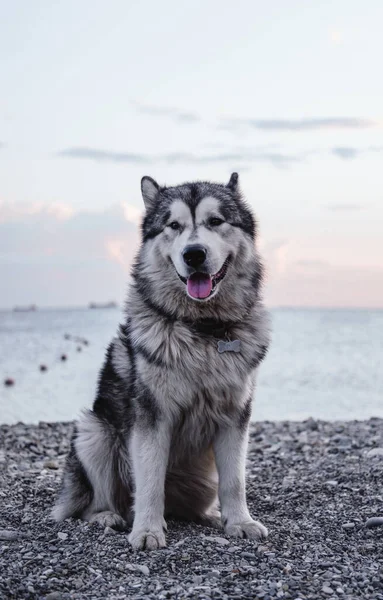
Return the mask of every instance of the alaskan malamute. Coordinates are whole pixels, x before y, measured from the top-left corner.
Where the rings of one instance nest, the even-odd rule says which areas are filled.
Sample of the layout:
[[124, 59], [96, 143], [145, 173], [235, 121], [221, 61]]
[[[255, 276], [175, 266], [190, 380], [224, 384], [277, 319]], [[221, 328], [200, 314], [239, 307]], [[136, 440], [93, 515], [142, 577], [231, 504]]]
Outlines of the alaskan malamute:
[[115, 528], [133, 527], [128, 539], [134, 548], [158, 549], [165, 546], [166, 516], [205, 523], [221, 523], [227, 535], [259, 539], [267, 537], [267, 529], [249, 515], [245, 491], [245, 465], [249, 424], [256, 373], [269, 345], [268, 322], [261, 300], [262, 268], [255, 244], [256, 223], [240, 192], [237, 173], [233, 173], [227, 185], [199, 182], [161, 188], [151, 177], [143, 177], [141, 186], [146, 212], [142, 225], [142, 243], [135, 261], [126, 309], [126, 319], [108, 348], [93, 409], [85, 413], [76, 427], [65, 469], [60, 497], [52, 513], [57, 521], [73, 516]]

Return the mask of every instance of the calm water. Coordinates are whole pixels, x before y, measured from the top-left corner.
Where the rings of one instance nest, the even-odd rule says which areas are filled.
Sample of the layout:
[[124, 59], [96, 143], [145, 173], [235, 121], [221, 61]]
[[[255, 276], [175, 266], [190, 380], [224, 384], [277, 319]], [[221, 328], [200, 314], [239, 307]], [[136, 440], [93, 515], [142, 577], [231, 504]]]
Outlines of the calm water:
[[[256, 420], [304, 419], [309, 416], [325, 419], [360, 419], [383, 415], [383, 311], [345, 310], [309, 310], [280, 309], [272, 311], [273, 341], [268, 357], [261, 367], [253, 415]], [[76, 417], [82, 407], [90, 407], [94, 396], [98, 372], [107, 345], [114, 333], [121, 316], [119, 310], [50, 310], [27, 313], [0, 312], [0, 422], [36, 422], [40, 420], [68, 420]], [[89, 340], [89, 346], [78, 353], [74, 342], [64, 340], [65, 333], [82, 336]], [[6, 377], [12, 377], [16, 383], [8, 389], [1, 384]], [[47, 365], [49, 371], [41, 373], [38, 366], [43, 363]], [[60, 356], [67, 353], [68, 361], [60, 362]]]

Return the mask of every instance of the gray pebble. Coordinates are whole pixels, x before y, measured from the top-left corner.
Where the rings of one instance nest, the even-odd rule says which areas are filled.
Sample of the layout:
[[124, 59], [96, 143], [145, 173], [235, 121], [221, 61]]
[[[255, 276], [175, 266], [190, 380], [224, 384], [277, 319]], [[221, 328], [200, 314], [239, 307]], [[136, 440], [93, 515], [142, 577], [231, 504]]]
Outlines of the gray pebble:
[[43, 467], [44, 465], [44, 468], [52, 470], [57, 470], [59, 469], [59, 465], [57, 461], [51, 459], [46, 461], [45, 460]]
[[226, 539], [221, 537], [211, 536], [205, 536], [204, 539], [208, 541], [214, 542], [220, 545], [229, 545], [230, 542]]
[[334, 592], [332, 588], [327, 585], [323, 585], [322, 590], [322, 592], [326, 594], [327, 595], [332, 595]]
[[58, 534], [57, 534], [59, 539], [63, 541], [64, 541], [68, 538], [68, 534], [63, 532], [58, 532]]
[[365, 524], [365, 527], [370, 528], [381, 526], [383, 526], [383, 517], [372, 517], [368, 519]]
[[150, 572], [149, 568], [145, 565], [135, 565], [135, 569], [143, 574], [147, 576], [149, 576]]
[[345, 530], [351, 530], [355, 528], [355, 523], [351, 522], [347, 522], [347, 523], [342, 524], [342, 528]]
[[375, 457], [383, 457], [383, 448], [378, 447], [372, 449], [367, 452], [367, 456], [368, 458]]
[[7, 541], [13, 541], [18, 539], [21, 537], [19, 532], [15, 530], [0, 530], [0, 540]]
[[108, 526], [106, 526], [104, 530], [104, 534], [107, 535], [116, 535], [117, 533], [118, 532], [114, 529]]

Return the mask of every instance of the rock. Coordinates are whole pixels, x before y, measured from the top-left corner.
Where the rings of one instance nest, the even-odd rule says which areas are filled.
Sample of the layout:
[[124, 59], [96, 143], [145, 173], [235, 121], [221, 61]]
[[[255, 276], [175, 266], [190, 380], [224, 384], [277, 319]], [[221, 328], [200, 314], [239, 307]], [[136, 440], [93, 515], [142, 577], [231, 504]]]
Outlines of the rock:
[[335, 480], [329, 480], [325, 482], [326, 484], [327, 485], [331, 487], [336, 487], [338, 484], [339, 483]]
[[46, 461], [45, 460], [43, 467], [44, 465], [44, 468], [53, 470], [57, 470], [59, 469], [59, 465], [58, 462], [50, 459]]
[[150, 572], [149, 568], [145, 565], [135, 564], [130, 563], [126, 563], [124, 568], [130, 571], [138, 571], [147, 576], [149, 576]]
[[45, 596], [45, 600], [61, 600], [63, 597], [62, 593], [57, 591], [54, 591], [49, 593]]
[[298, 439], [298, 443], [302, 445], [307, 445], [309, 441], [308, 435], [307, 431], [303, 431], [299, 434]]
[[21, 537], [20, 533], [16, 530], [0, 530], [0, 540], [5, 541], [13, 541], [18, 539]]
[[68, 534], [63, 532], [58, 532], [58, 534], [57, 534], [59, 539], [63, 541], [67, 540], [68, 536]]
[[207, 578], [212, 579], [216, 579], [220, 577], [220, 571], [219, 571], [216, 569], [212, 569], [211, 571], [206, 574]]
[[282, 447], [282, 443], [281, 442], [277, 442], [277, 443], [270, 447], [265, 449], [265, 451], [269, 453], [269, 454], [273, 454], [278, 452], [281, 448]]
[[15, 380], [11, 378], [6, 378], [4, 381], [4, 385], [8, 387], [13, 386], [15, 384]]
[[367, 452], [367, 456], [368, 458], [377, 457], [383, 457], [383, 448], [377, 447], [372, 449]]
[[214, 542], [220, 545], [229, 545], [230, 542], [226, 539], [221, 537], [211, 536], [205, 536], [204, 539], [208, 541]]
[[60, 358], [61, 361], [65, 361], [67, 360], [67, 356], [66, 354], [62, 354]]
[[332, 588], [327, 585], [323, 585], [322, 588], [322, 592], [326, 594], [327, 595], [332, 595], [334, 592]]
[[365, 527], [370, 528], [381, 526], [383, 526], [383, 517], [370, 517], [365, 523]]
[[108, 526], [106, 526], [104, 530], [104, 534], [107, 535], [113, 535], [117, 534], [117, 531], [114, 529]]
[[136, 570], [140, 571], [143, 574], [147, 576], [149, 576], [150, 572], [149, 568], [145, 565], [135, 565]]
[[286, 475], [283, 479], [282, 484], [282, 488], [286, 490], [291, 489], [294, 487], [295, 481], [296, 480], [295, 476]]
[[47, 370], [47, 366], [45, 364], [41, 364], [39, 367], [40, 371], [42, 372], [46, 372]]
[[342, 528], [345, 530], [351, 530], [355, 528], [355, 523], [351, 522], [347, 522], [347, 523], [342, 524]]

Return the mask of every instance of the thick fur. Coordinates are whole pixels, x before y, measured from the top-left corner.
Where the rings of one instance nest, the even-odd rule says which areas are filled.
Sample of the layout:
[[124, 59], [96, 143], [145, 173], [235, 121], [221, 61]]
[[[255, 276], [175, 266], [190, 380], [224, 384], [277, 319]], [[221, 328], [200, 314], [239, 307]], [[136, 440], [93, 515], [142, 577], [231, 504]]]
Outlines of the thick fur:
[[[245, 468], [248, 428], [257, 369], [269, 345], [268, 320], [261, 301], [262, 268], [255, 244], [256, 230], [254, 218], [238, 190], [238, 176], [233, 174], [228, 185], [197, 182], [169, 188], [161, 187], [146, 176], [141, 182], [146, 211], [142, 226], [142, 242], [133, 270], [126, 310], [126, 320], [108, 349], [92, 411], [85, 412], [76, 428], [67, 462], [60, 496], [53, 512], [57, 521], [73, 516], [118, 528], [133, 526], [129, 538], [133, 547], [151, 549], [165, 546], [166, 515], [204, 522], [218, 520], [218, 501], [226, 534], [260, 539], [268, 534], [266, 528], [249, 515], [245, 493]], [[193, 271], [182, 259], [186, 245], [201, 243], [206, 249], [205, 273], [216, 274], [228, 259], [227, 273], [205, 301], [189, 297], [185, 281]], [[240, 340], [240, 352], [217, 353], [217, 342], [224, 339]]]

